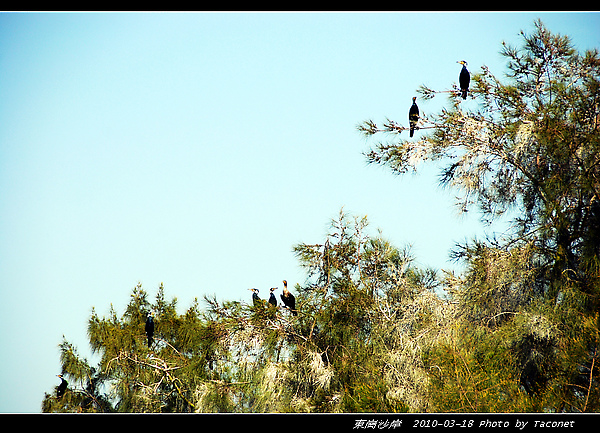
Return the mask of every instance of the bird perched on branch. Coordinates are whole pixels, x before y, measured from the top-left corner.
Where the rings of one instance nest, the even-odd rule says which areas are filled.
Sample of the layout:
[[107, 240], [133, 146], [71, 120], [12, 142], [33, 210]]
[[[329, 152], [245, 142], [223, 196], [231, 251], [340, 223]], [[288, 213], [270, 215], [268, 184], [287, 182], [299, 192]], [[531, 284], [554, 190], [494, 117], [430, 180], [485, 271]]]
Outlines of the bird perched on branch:
[[410, 136], [411, 137], [413, 137], [414, 131], [416, 127], [417, 122], [419, 118], [419, 109], [416, 103], [416, 97], [412, 97], [413, 103], [409, 111]]
[[56, 375], [61, 379], [61, 383], [58, 385], [57, 390], [57, 398], [58, 398], [62, 397], [66, 390], [68, 386], [68, 382], [63, 378], [62, 374]]
[[253, 292], [252, 294], [252, 298], [254, 306], [258, 306], [261, 302], [261, 300], [259, 296], [258, 297], [259, 290], [255, 288], [251, 288], [253, 289], [247, 289]]
[[276, 307], [277, 305], [277, 301], [275, 296], [273, 292], [278, 288], [270, 288], [269, 304], [270, 304]]
[[145, 330], [148, 340], [148, 347], [151, 347], [153, 340], [154, 330], [155, 326], [153, 318], [153, 313], [151, 312], [149, 313], [148, 313], [145, 325]]
[[459, 83], [461, 91], [461, 95], [464, 100], [465, 98], [466, 100], [468, 91], [470, 80], [470, 74], [466, 67], [467, 66], [467, 62], [463, 60], [461, 61], [456, 62], [463, 65], [463, 66], [459, 75]]
[[294, 295], [287, 289], [287, 281], [283, 280], [284, 287], [283, 290], [283, 294], [280, 295], [280, 297], [285, 307], [286, 307], [291, 311], [294, 316], [297, 316], [296, 304]]

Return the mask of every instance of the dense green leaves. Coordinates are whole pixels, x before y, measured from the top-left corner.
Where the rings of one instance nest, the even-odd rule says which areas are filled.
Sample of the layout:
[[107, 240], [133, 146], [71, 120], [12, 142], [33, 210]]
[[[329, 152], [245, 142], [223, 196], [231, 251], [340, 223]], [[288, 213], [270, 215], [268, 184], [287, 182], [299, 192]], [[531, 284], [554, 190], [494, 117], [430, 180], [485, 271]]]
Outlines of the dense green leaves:
[[[477, 205], [485, 222], [509, 215], [513, 220], [513, 231], [504, 239], [461, 245], [454, 254], [467, 265], [464, 275], [448, 275], [443, 285], [457, 306], [460, 333], [430, 353], [442, 375], [433, 383], [440, 394], [440, 408], [459, 410], [516, 410], [579, 411], [598, 410], [597, 402], [589, 396], [598, 396], [598, 312], [600, 308], [599, 228], [600, 184], [600, 56], [597, 49], [578, 54], [568, 37], [552, 34], [539, 20], [531, 36], [522, 32], [522, 47], [503, 45], [501, 53], [507, 60], [508, 82], [501, 81], [485, 65], [472, 76], [472, 90], [466, 104], [455, 95], [450, 100], [450, 108], [426, 120], [433, 131], [419, 139], [377, 144], [366, 156], [370, 162], [386, 165], [399, 174], [415, 168], [419, 162], [434, 159], [442, 161], [441, 183], [461, 193], [456, 204], [463, 210]], [[497, 381], [497, 387], [511, 391], [508, 400], [496, 395], [499, 406], [488, 404], [494, 386], [478, 387], [495, 378], [506, 378], [507, 384], [519, 383], [517, 389]], [[370, 136], [383, 132], [370, 120], [358, 129]], [[426, 100], [440, 93], [423, 86], [420, 92]], [[451, 374], [447, 366], [456, 366], [451, 383], [446, 380]], [[486, 365], [478, 361], [478, 353], [486, 354]], [[480, 404], [481, 390], [486, 390], [485, 404]], [[490, 364], [498, 367], [488, 371]]]
[[[437, 308], [444, 303], [433, 293], [435, 272], [412, 268], [409, 252], [398, 250], [380, 236], [372, 237], [367, 232], [367, 218], [351, 218], [341, 212], [322, 244], [301, 244], [294, 247], [300, 261], [309, 271], [308, 283], [294, 287], [299, 313], [296, 317], [287, 309], [262, 303], [223, 301], [206, 297], [204, 309], [196, 302], [182, 314], [177, 313], [176, 300], [166, 302], [161, 284], [153, 303], [141, 285], [135, 287], [122, 317], [111, 308], [107, 317], [101, 318], [93, 311], [89, 321], [88, 333], [92, 350], [100, 358], [96, 368], [80, 357], [66, 341], [61, 347], [63, 369], [70, 382], [68, 397], [45, 396], [43, 407], [44, 411], [201, 412], [224, 411], [248, 412], [263, 411], [401, 411], [427, 407], [426, 396], [427, 377], [420, 359], [420, 347], [439, 321]], [[103, 404], [83, 404], [85, 379], [97, 370], [99, 382], [97, 397]], [[153, 346], [147, 347], [144, 331], [145, 318], [151, 310], [154, 314], [156, 327]]]

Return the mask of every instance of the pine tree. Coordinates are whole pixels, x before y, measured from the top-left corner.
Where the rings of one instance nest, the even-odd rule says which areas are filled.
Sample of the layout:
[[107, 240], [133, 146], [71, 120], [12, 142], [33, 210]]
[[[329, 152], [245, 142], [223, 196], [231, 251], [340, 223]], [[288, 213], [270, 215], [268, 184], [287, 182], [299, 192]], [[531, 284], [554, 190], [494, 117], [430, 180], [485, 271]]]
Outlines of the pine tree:
[[[399, 140], [395, 143], [378, 143], [366, 155], [368, 162], [385, 165], [398, 174], [415, 169], [421, 161], [435, 160], [444, 164], [440, 178], [442, 184], [460, 193], [457, 204], [463, 212], [476, 204], [485, 222], [504, 217], [512, 218], [514, 231], [505, 239], [461, 245], [454, 257], [465, 260], [468, 270], [462, 282], [452, 285], [465, 332], [480, 327], [507, 335], [513, 355], [508, 364], [513, 366], [512, 378], [518, 380], [533, 408], [560, 411], [593, 411], [599, 409], [600, 386], [598, 380], [598, 337], [600, 301], [600, 239], [598, 235], [600, 227], [600, 56], [597, 49], [578, 54], [568, 37], [553, 34], [538, 20], [532, 35], [521, 32], [522, 47], [516, 48], [503, 43], [501, 53], [507, 60], [508, 82], [502, 82], [485, 65], [472, 77], [469, 98], [465, 101], [459, 97], [456, 85], [450, 92], [449, 107], [430, 117], [420, 119], [426, 132], [417, 140]], [[368, 137], [383, 132], [401, 134], [406, 128], [388, 120], [381, 129], [371, 120], [358, 126]], [[424, 101], [441, 93], [423, 85], [419, 90]]]
[[[437, 285], [435, 271], [414, 269], [408, 250], [398, 250], [380, 236], [370, 237], [366, 218], [351, 218], [341, 212], [322, 244], [298, 244], [294, 250], [308, 274], [306, 285], [296, 285], [298, 315], [266, 303], [219, 301], [214, 297], [204, 296], [206, 308], [201, 310], [197, 300], [182, 316], [176, 313], [176, 299], [166, 302], [162, 284], [152, 304], [141, 285], [134, 287], [129, 303], [121, 317], [112, 307], [107, 317], [99, 317], [94, 310], [88, 324], [89, 344], [100, 359], [95, 367], [77, 355], [75, 348], [65, 340], [61, 346], [62, 369], [70, 384], [68, 393], [60, 398], [47, 394], [42, 405], [44, 412], [69, 411], [164, 412], [302, 412], [369, 411], [388, 412], [427, 409], [427, 373], [421, 359], [422, 348], [430, 346], [443, 318], [443, 303], [433, 292]], [[149, 348], [144, 330], [146, 317], [151, 310], [155, 315], [154, 341]]]
[[[161, 284], [158, 290], [155, 303], [151, 304], [144, 289], [139, 285], [134, 288], [130, 301], [123, 315], [119, 318], [112, 306], [108, 318], [101, 318], [93, 311], [88, 326], [88, 333], [91, 349], [101, 357], [98, 365], [93, 367], [78, 355], [73, 345], [65, 341], [60, 345], [63, 374], [69, 379], [69, 389], [61, 400], [47, 393], [41, 406], [44, 412], [68, 411], [77, 412], [184, 412], [194, 410], [193, 396], [194, 384], [206, 377], [211, 377], [208, 358], [215, 350], [212, 346], [214, 330], [200, 320], [198, 307], [196, 303], [183, 315], [176, 314], [176, 299], [169, 303], [164, 300], [164, 288]], [[157, 321], [154, 344], [148, 348], [144, 327], [147, 314], [153, 310]]]
[[[69, 384], [64, 394], [47, 393], [42, 403], [43, 412], [341, 412], [464, 411], [469, 412], [600, 411], [599, 359], [598, 355], [600, 296], [600, 180], [600, 56], [597, 49], [578, 54], [567, 37], [552, 34], [537, 20], [533, 35], [522, 34], [522, 47], [502, 46], [509, 73], [505, 84], [483, 65], [472, 77], [467, 99], [463, 99], [457, 86], [446, 92], [420, 87], [421, 102], [449, 92], [448, 107], [432, 117], [420, 116], [418, 138], [376, 145], [366, 156], [369, 162], [383, 164], [399, 174], [416, 168], [421, 161], [435, 160], [443, 164], [440, 183], [460, 193], [457, 205], [465, 211], [476, 204], [485, 221], [512, 217], [514, 231], [501, 239], [476, 240], [457, 246], [452, 256], [466, 265], [463, 273], [443, 272], [415, 267], [409, 248], [398, 249], [380, 234], [370, 234], [366, 217], [352, 217], [341, 211], [321, 242], [295, 245], [293, 249], [308, 278], [293, 287], [298, 314], [263, 302], [221, 300], [205, 295], [202, 306], [197, 299], [182, 315], [177, 312], [177, 298], [166, 301], [162, 283], [153, 302], [139, 283], [121, 316], [112, 306], [105, 318], [93, 310], [87, 326], [90, 346], [98, 361], [94, 366], [64, 338], [60, 346], [61, 373]], [[358, 126], [368, 137], [387, 131], [399, 137], [407, 129], [390, 119], [380, 128], [370, 120]], [[155, 328], [150, 345], [144, 326], [149, 313], [153, 313]]]

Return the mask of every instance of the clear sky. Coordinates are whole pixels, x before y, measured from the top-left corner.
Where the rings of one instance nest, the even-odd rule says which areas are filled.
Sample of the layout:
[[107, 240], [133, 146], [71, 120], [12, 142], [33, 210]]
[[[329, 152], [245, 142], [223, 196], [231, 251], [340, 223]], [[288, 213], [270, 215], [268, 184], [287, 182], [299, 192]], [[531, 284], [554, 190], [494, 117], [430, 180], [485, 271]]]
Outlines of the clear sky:
[[[411, 243], [418, 265], [449, 269], [448, 252], [455, 242], [488, 232], [475, 216], [458, 217], [453, 206], [453, 193], [437, 186], [436, 171], [425, 166], [422, 174], [396, 177], [385, 168], [367, 165], [362, 152], [370, 146], [356, 130], [356, 124], [369, 118], [379, 122], [388, 117], [406, 125], [411, 98], [421, 84], [445, 90], [458, 80], [459, 60], [467, 60], [473, 73], [485, 65], [502, 78], [506, 65], [499, 53], [502, 40], [518, 44], [520, 30], [533, 31], [533, 21], [539, 16], [552, 32], [570, 35], [579, 50], [600, 47], [600, 14], [591, 13], [0, 13], [0, 412], [39, 412], [43, 395], [57, 385], [60, 369], [58, 345], [64, 336], [89, 358], [86, 329], [92, 306], [103, 316], [112, 304], [121, 315], [134, 286], [140, 281], [152, 299], [163, 281], [167, 298], [177, 297], [182, 312], [197, 298], [214, 293], [219, 299], [246, 300], [250, 286], [265, 290], [287, 279], [292, 287], [306, 278], [291, 250], [296, 243], [322, 243], [330, 221], [343, 208], [352, 215], [368, 215], [372, 235], [379, 229], [398, 248]], [[420, 102], [421, 112], [436, 112], [446, 99]]]

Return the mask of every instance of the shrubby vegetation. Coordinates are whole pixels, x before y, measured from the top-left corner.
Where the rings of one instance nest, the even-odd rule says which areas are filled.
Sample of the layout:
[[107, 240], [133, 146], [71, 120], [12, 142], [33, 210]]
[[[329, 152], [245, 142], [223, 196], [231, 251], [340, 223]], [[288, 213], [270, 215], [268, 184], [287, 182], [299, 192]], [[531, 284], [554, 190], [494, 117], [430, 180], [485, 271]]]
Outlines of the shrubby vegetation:
[[[63, 397], [46, 394], [41, 407], [46, 412], [402, 412], [480, 412], [587, 412], [600, 410], [599, 362], [600, 290], [600, 58], [597, 49], [578, 54], [567, 37], [552, 34], [539, 20], [532, 35], [522, 34], [522, 47], [502, 46], [509, 70], [505, 84], [485, 66], [472, 75], [468, 100], [460, 99], [458, 87], [443, 91], [420, 87], [421, 101], [449, 93], [448, 106], [430, 118], [420, 117], [415, 139], [400, 139], [406, 128], [388, 119], [380, 128], [372, 119], [359, 125], [359, 130], [371, 138], [387, 133], [394, 140], [376, 143], [365, 155], [368, 161], [401, 173], [417, 169], [420, 163], [435, 160], [444, 164], [440, 181], [459, 194], [457, 204], [463, 211], [476, 205], [486, 221], [513, 217], [513, 231], [505, 237], [458, 244], [452, 256], [464, 264], [465, 271], [459, 274], [416, 267], [408, 249], [395, 247], [379, 233], [370, 233], [367, 219], [340, 213], [320, 243], [295, 245], [294, 251], [307, 274], [306, 281], [293, 287], [299, 313], [295, 317], [285, 308], [205, 297], [178, 315], [176, 300], [166, 301], [162, 284], [153, 301], [138, 284], [122, 317], [112, 310], [106, 318], [93, 312], [88, 325], [89, 344], [101, 360], [93, 366], [66, 340], [60, 344], [62, 372], [70, 384]], [[143, 325], [149, 311], [155, 312], [156, 329], [153, 346], [148, 347]]]

